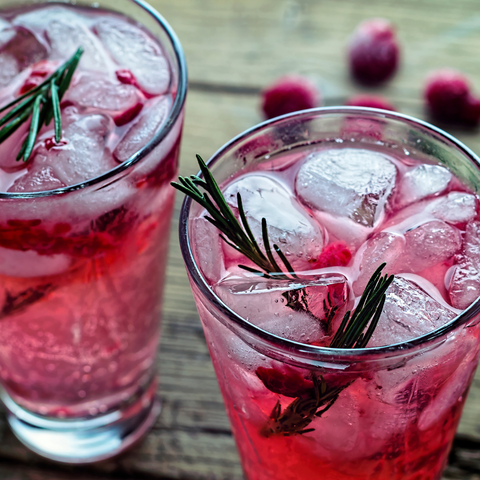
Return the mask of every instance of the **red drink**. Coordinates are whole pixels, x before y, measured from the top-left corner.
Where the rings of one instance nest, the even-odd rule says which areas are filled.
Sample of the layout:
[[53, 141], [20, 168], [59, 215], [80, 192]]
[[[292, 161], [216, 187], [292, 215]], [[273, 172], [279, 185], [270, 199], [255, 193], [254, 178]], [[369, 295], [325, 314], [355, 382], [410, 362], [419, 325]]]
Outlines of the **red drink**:
[[[16, 157], [28, 132], [30, 121], [0, 145], [0, 262], [1, 292], [0, 373], [4, 401], [11, 413], [9, 420], [16, 435], [36, 452], [61, 461], [84, 462], [105, 458], [130, 446], [154, 421], [159, 408], [156, 402], [155, 358], [159, 337], [160, 296], [163, 289], [170, 222], [175, 194], [169, 185], [177, 170], [186, 82], [181, 46], [168, 25], [152, 10], [151, 31], [122, 14], [107, 10], [59, 5], [40, 5], [2, 12], [0, 18], [0, 106], [39, 85], [81, 47], [85, 50], [69, 87], [61, 102], [62, 141], [56, 142], [52, 123], [40, 130], [29, 162], [16, 161]], [[100, 4], [142, 18], [146, 11], [131, 1]]]
[[[301, 113], [264, 124], [239, 137], [218, 152], [209, 165], [234, 213], [238, 214], [237, 193], [241, 194], [244, 210], [257, 242], [263, 246], [261, 218], [267, 219], [270, 245], [278, 244], [297, 274], [297, 279], [262, 278], [239, 267], [259, 268], [221, 240], [199, 206], [186, 203], [182, 215], [190, 221], [181, 231], [182, 246], [196, 302], [246, 474], [249, 480], [323, 479], [429, 480], [440, 479], [478, 360], [480, 330], [477, 325], [480, 263], [478, 198], [472, 193], [479, 180], [478, 159], [462, 145], [430, 126], [399, 115], [347, 109], [321, 109], [314, 113]], [[384, 261], [395, 279], [388, 289], [380, 320], [365, 349], [348, 350], [329, 347], [346, 311], [354, 309], [373, 272]]]

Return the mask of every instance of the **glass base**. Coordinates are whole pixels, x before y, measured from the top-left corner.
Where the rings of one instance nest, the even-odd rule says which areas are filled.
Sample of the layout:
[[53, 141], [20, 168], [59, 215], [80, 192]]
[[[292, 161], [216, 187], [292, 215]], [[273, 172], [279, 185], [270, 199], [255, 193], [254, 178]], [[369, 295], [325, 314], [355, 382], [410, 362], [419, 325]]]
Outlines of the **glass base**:
[[2, 389], [0, 396], [7, 409], [7, 420], [15, 436], [27, 447], [34, 452], [49, 459], [70, 464], [83, 464], [97, 462], [113, 457], [130, 448], [145, 435], [154, 424], [161, 410], [161, 403], [159, 397], [143, 394], [133, 403], [129, 403], [128, 407], [95, 418], [72, 420], [61, 420], [38, 416], [29, 412], [16, 404], [6, 392]]

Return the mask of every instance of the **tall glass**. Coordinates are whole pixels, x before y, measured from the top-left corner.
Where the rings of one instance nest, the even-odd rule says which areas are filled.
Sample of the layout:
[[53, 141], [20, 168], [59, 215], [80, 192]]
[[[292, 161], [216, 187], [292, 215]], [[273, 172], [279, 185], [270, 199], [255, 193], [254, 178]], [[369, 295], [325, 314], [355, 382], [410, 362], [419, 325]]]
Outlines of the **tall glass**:
[[[244, 319], [217, 296], [203, 272], [209, 245], [196, 245], [193, 241], [193, 220], [200, 214], [201, 208], [188, 199], [184, 202], [180, 222], [180, 242], [191, 285], [246, 476], [250, 480], [352, 480], [429, 480], [440, 479], [477, 364], [480, 344], [480, 299], [442, 328], [411, 341], [382, 347], [351, 350], [333, 349], [298, 343], [268, 333]], [[448, 134], [428, 124], [406, 116], [371, 109], [327, 108], [306, 111], [281, 117], [259, 125], [238, 136], [217, 152], [209, 161], [209, 166], [219, 183], [241, 170], [253, 171], [276, 154], [301, 147], [361, 142], [362, 149], [377, 148], [380, 141], [386, 148], [401, 149], [407, 155], [422, 154], [444, 164], [476, 193], [480, 185], [480, 162], [474, 153]], [[343, 387], [337, 399], [318, 417], [307, 418], [316, 395], [304, 395], [301, 401], [288, 394], [289, 389], [307, 388], [315, 393], [322, 388], [323, 378], [327, 385]], [[264, 371], [277, 372], [268, 390], [258, 376], [260, 366]]]
[[[160, 307], [166, 267], [169, 231], [175, 193], [168, 183], [176, 176], [187, 84], [185, 59], [180, 43], [168, 23], [153, 9], [142, 0], [101, 0], [93, 5], [89, 2], [75, 1], [76, 7], [94, 7], [119, 12], [142, 24], [161, 44], [170, 64], [174, 101], [165, 121], [149, 142], [112, 170], [88, 181], [56, 190], [28, 193], [0, 193], [0, 265], [1, 291], [0, 366], [1, 398], [8, 410], [8, 421], [16, 436], [27, 446], [39, 454], [58, 461], [82, 463], [105, 459], [128, 448], [152, 426], [161, 408], [156, 395], [157, 384], [155, 360], [160, 331]], [[43, 2], [0, 0], [1, 9]]]

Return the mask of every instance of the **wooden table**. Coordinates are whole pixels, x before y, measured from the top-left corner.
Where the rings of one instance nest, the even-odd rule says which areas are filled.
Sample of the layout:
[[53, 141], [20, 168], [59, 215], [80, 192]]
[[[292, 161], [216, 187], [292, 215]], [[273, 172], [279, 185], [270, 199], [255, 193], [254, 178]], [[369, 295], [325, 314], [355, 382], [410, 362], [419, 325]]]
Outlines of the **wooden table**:
[[[425, 75], [432, 69], [447, 66], [457, 68], [470, 75], [480, 94], [480, 73], [478, 55], [480, 51], [480, 1], [474, 0], [151, 0], [152, 4], [168, 19], [183, 43], [189, 67], [190, 85], [181, 159], [181, 174], [196, 172], [194, 156], [197, 152], [206, 158], [232, 137], [261, 120], [259, 109], [259, 91], [282, 73], [295, 72], [307, 75], [320, 84], [326, 105], [342, 104], [351, 93], [364, 91], [349, 79], [345, 58], [345, 41], [360, 20], [374, 16], [385, 16], [396, 24], [403, 48], [402, 69], [392, 82], [377, 91], [388, 97], [401, 112], [424, 118], [421, 90]], [[160, 357], [162, 412], [154, 428], [141, 445], [117, 459], [88, 467], [67, 467], [44, 460], [25, 449], [6, 427], [4, 417], [0, 417], [0, 480], [100, 480], [179, 479], [239, 480], [243, 478], [235, 447], [184, 269], [177, 241], [178, 210], [182, 199], [178, 195], [175, 221], [173, 225]], [[480, 373], [474, 382], [444, 479], [480, 480]], [[480, 138], [477, 132], [449, 130], [475, 150], [480, 153]]]

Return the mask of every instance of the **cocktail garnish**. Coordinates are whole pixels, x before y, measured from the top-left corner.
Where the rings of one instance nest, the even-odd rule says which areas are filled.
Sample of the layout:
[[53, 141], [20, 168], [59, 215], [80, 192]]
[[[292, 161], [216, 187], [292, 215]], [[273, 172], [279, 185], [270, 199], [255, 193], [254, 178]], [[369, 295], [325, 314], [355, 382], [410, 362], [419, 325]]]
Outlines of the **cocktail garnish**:
[[[268, 235], [266, 218], [262, 218], [262, 237], [265, 254], [261, 251], [249, 225], [244, 211], [241, 195], [237, 192], [238, 212], [241, 220], [241, 224], [234, 215], [211, 172], [201, 157], [196, 155], [203, 178], [195, 175], [188, 177], [179, 177], [179, 183], [171, 182], [172, 186], [181, 191], [205, 208], [210, 215], [205, 218], [220, 230], [222, 239], [229, 245], [247, 257], [262, 270], [258, 270], [244, 265], [238, 266], [266, 278], [287, 279], [298, 278], [287, 258], [275, 243], [273, 248], [287, 271], [282, 270], [273, 255]], [[313, 430], [306, 428], [315, 418], [319, 417], [333, 405], [340, 393], [356, 379], [350, 379], [342, 384], [329, 383], [322, 377], [318, 378], [312, 373], [313, 388], [297, 398], [282, 411], [280, 401], [275, 405], [263, 433], [269, 435], [284, 435], [303, 434]], [[367, 284], [365, 289], [354, 312], [347, 311], [329, 346], [330, 348], [343, 349], [365, 348], [373, 334], [379, 320], [386, 298], [386, 291], [394, 279], [393, 275], [381, 275], [386, 264], [382, 263], [374, 273]], [[336, 308], [329, 311], [329, 322], [334, 318]], [[287, 302], [287, 306], [297, 309], [297, 302]], [[268, 382], [264, 382], [264, 374], [258, 376], [268, 389]], [[202, 193], [199, 187], [203, 188], [206, 193]]]
[[[264, 435], [281, 435], [286, 436], [307, 433], [314, 430], [313, 428], [305, 429], [316, 417], [321, 417], [336, 401], [340, 393], [352, 383], [356, 378], [348, 380], [342, 385], [327, 383], [322, 376], [319, 381], [316, 376], [312, 373], [313, 389], [299, 396], [282, 411], [280, 401], [277, 402], [263, 431]], [[386, 291], [394, 279], [393, 275], [381, 277], [381, 273], [386, 264], [382, 263], [370, 279], [353, 314], [347, 311], [339, 328], [330, 343], [329, 348], [350, 349], [365, 348], [374, 332], [381, 314], [386, 298]], [[343, 379], [340, 373], [339, 380]]]
[[[262, 271], [243, 265], [238, 267], [266, 278], [286, 279], [298, 278], [288, 260], [276, 243], [273, 248], [286, 269], [286, 272], [281, 269], [273, 254], [268, 235], [266, 218], [262, 218], [262, 237], [265, 254], [260, 248], [252, 232], [245, 215], [241, 195], [237, 193], [238, 209], [242, 224], [238, 221], [225, 199], [213, 176], [200, 155], [196, 155], [204, 179], [194, 175], [187, 177], [179, 177], [179, 183], [171, 182], [172, 186], [181, 191], [205, 208], [210, 215], [205, 217], [210, 222], [222, 232], [221, 238], [230, 246], [244, 255], [259, 267]], [[202, 187], [207, 193], [202, 193], [198, 187]]]
[[57, 143], [61, 141], [62, 133], [62, 125], [60, 109], [60, 103], [71, 82], [74, 72], [77, 67], [84, 50], [80, 46], [74, 55], [65, 63], [43, 82], [0, 109], [0, 113], [14, 107], [0, 119], [0, 143], [4, 141], [9, 137], [24, 123], [31, 117], [29, 134], [23, 143], [16, 160], [22, 159], [25, 163], [29, 159], [34, 147], [38, 133], [43, 125], [48, 125], [54, 119], [55, 139]]

